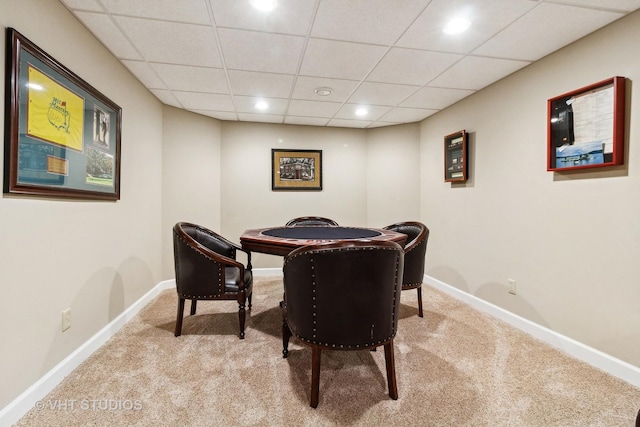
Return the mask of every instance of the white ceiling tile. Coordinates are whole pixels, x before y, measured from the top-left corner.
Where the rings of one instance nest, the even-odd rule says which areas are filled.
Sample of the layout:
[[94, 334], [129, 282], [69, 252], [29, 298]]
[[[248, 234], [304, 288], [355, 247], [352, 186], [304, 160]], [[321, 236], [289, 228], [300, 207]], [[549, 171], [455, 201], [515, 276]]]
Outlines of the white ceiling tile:
[[[618, 13], [547, 3], [540, 3], [537, 7], [493, 38], [474, 51], [474, 55], [479, 55], [535, 61], [555, 50], [575, 41], [591, 32], [596, 28], [603, 26], [623, 16]], [[540, 22], [545, 22], [544, 28], [540, 29]]]
[[446, 88], [474, 90], [478, 90], [530, 64], [524, 61], [518, 61], [480, 57], [467, 56], [433, 81], [429, 83], [430, 86]]
[[167, 87], [152, 68], [146, 62], [138, 61], [123, 60], [122, 62], [134, 75], [146, 87], [150, 89], [166, 89]]
[[119, 59], [127, 59], [140, 60], [142, 58], [129, 41], [120, 31], [109, 15], [87, 12], [81, 12], [79, 11], [74, 13], [94, 35]]
[[306, 35], [311, 24], [315, 6], [315, 0], [279, 0], [274, 11], [267, 13], [259, 11], [251, 7], [248, 1], [230, 0], [211, 0], [210, 4], [214, 14], [215, 24], [219, 27], [246, 29], [267, 32], [272, 32], [284, 34]]
[[[468, 53], [497, 33], [514, 20], [521, 16], [538, 3], [527, 0], [462, 0], [458, 1], [444, 0], [433, 0], [421, 15], [408, 29], [398, 42], [398, 46], [445, 52], [460, 53]], [[452, 36], [443, 33], [444, 26], [451, 19], [462, 15], [471, 21], [471, 27], [464, 33]]]
[[234, 111], [234, 107], [232, 97], [229, 95], [186, 92], [175, 91], [173, 93], [176, 98], [182, 105], [185, 109], [194, 110], [204, 110], [227, 111]]
[[88, 11], [103, 12], [105, 11], [101, 5], [97, 0], [60, 0], [67, 8], [71, 9]]
[[383, 83], [379, 83], [363, 82], [353, 94], [347, 102], [352, 103], [370, 105], [379, 105], [394, 106], [396, 105], [417, 91], [421, 87], [417, 86], [402, 85]]
[[243, 95], [282, 98], [288, 98], [291, 92], [294, 79], [293, 75], [266, 73], [251, 72], [245, 71], [229, 70], [228, 73], [231, 86], [231, 90], [234, 95]]
[[225, 56], [226, 66], [230, 69], [248, 70], [265, 72], [295, 74], [297, 71], [305, 39], [298, 36], [263, 33], [259, 32], [229, 29], [219, 29], [218, 32], [221, 43], [221, 49]]
[[585, 7], [590, 7], [595, 9], [599, 9], [615, 11], [621, 11], [630, 12], [640, 8], [640, 0], [606, 0], [606, 2], [602, 0], [554, 0], [555, 3]]
[[214, 31], [211, 27], [190, 24], [174, 23], [144, 19], [116, 16], [116, 20], [127, 36], [132, 41], [145, 60], [155, 62], [222, 68], [222, 64], [217, 47]]
[[324, 118], [330, 118], [334, 116], [342, 104], [337, 102], [322, 102], [302, 100], [292, 100], [286, 113], [295, 116], [307, 116], [309, 117], [314, 116]]
[[472, 90], [451, 89], [432, 87], [424, 87], [408, 98], [398, 106], [400, 107], [417, 108], [423, 108], [439, 110], [444, 108], [476, 92]]
[[374, 122], [367, 126], [368, 129], [375, 128], [390, 126], [401, 124], [403, 123], [401, 122], [387, 122], [379, 120]]
[[291, 115], [287, 115], [284, 121], [285, 124], [298, 125], [321, 126], [325, 126], [330, 120], [326, 118], [310, 117], [300, 117]]
[[425, 7], [430, 0], [351, 0], [347, 1], [341, 0], [322, 0], [320, 4], [314, 22], [311, 37], [375, 44], [388, 45], [394, 44], [408, 26]]
[[167, 105], [172, 106], [179, 108], [184, 108], [173, 95], [171, 91], [167, 90], [157, 89], [149, 89], [162, 103]]
[[[222, 120], [240, 120], [320, 126], [377, 127], [416, 121], [445, 108], [542, 57], [640, 8], [640, 0], [449, 0], [278, 0], [278, 8], [267, 14], [253, 10], [245, 0], [60, 0], [161, 102]], [[443, 35], [444, 22], [459, 14], [465, 15], [473, 22], [468, 32], [453, 37]], [[257, 97], [267, 98], [272, 108], [265, 113], [256, 112], [253, 107]], [[363, 119], [354, 115], [354, 109], [364, 103], [372, 112]], [[327, 97], [316, 95], [314, 89], [328, 86], [333, 92]]]
[[[297, 78], [294, 91], [292, 97], [294, 99], [301, 99], [322, 101], [345, 102], [348, 98], [358, 85], [359, 81], [350, 80], [332, 79], [326, 78], [301, 76]], [[324, 87], [329, 88], [333, 91], [330, 96], [320, 96], [315, 93], [315, 89]]]
[[391, 110], [392, 107], [380, 106], [373, 106], [369, 105], [365, 106], [369, 113], [365, 116], [358, 116], [355, 111], [359, 109], [364, 106], [357, 104], [344, 104], [335, 115], [335, 118], [340, 119], [354, 120], [367, 121], [374, 121], [378, 119], [386, 113]]
[[207, 110], [189, 110], [199, 114], [215, 118], [220, 120], [229, 121], [237, 121], [238, 119], [236, 113], [232, 112], [222, 112]]
[[210, 20], [206, 2], [206, 0], [132, 0], [127, 1], [121, 0], [101, 0], [108, 11], [113, 14], [170, 21], [199, 24], [210, 24]]
[[[287, 107], [288, 102], [286, 99], [272, 98], [260, 98], [248, 96], [234, 96], [234, 99], [237, 111], [243, 113], [250, 113], [270, 115], [284, 115]], [[266, 102], [269, 106], [267, 110], [263, 111], [258, 111], [255, 106], [256, 102], [260, 100]]]
[[407, 123], [420, 121], [431, 115], [439, 111], [437, 110], [426, 109], [408, 108], [404, 108], [398, 107], [391, 110], [382, 116], [379, 120], [380, 121], [402, 123]]
[[239, 113], [238, 116], [241, 121], [253, 122], [270, 123], [282, 123], [285, 116], [277, 115], [261, 114], [243, 113]]
[[352, 120], [338, 119], [333, 119], [326, 125], [332, 127], [355, 128], [365, 128], [369, 126], [373, 121]]
[[368, 81], [395, 83], [400, 83], [412, 85], [424, 85], [463, 57], [461, 55], [401, 48], [392, 48], [385, 56], [367, 78]]
[[326, 77], [351, 80], [362, 80], [373, 68], [387, 51], [385, 47], [353, 43], [316, 39], [310, 39], [305, 52], [300, 74], [307, 76]]
[[210, 93], [229, 94], [229, 90], [224, 70], [220, 68], [210, 68], [151, 63], [150, 66], [164, 83], [174, 90]]

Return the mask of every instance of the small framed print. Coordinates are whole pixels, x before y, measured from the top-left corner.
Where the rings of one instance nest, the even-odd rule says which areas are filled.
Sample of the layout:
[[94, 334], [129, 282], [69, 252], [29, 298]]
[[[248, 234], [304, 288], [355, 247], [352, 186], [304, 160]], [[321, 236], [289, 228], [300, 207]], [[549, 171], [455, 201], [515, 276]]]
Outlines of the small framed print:
[[563, 171], [620, 165], [624, 163], [625, 99], [625, 77], [614, 77], [553, 98], [548, 100], [548, 156], [547, 171]]
[[463, 182], [467, 180], [467, 132], [464, 130], [445, 136], [444, 141], [444, 168], [445, 182]]
[[272, 149], [272, 191], [322, 191], [322, 150], [298, 150]]

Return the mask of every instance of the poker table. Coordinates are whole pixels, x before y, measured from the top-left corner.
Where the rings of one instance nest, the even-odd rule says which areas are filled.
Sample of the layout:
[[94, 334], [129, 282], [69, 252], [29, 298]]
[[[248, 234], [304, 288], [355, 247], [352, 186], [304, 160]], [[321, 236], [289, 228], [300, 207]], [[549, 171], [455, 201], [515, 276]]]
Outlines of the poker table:
[[331, 241], [346, 240], [393, 241], [403, 246], [406, 240], [407, 235], [389, 230], [371, 228], [336, 226], [299, 226], [291, 227], [281, 226], [277, 227], [246, 230], [240, 238], [241, 246], [249, 251], [275, 255], [285, 256], [299, 247]]

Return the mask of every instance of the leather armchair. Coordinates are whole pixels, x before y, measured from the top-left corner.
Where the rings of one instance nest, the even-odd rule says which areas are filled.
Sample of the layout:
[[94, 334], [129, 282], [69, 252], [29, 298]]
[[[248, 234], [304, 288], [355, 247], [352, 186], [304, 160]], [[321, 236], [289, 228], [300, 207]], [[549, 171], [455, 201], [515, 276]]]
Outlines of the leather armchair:
[[402, 287], [403, 290], [417, 289], [419, 310], [419, 317], [423, 317], [422, 295], [421, 288], [424, 276], [426, 251], [429, 234], [429, 230], [423, 223], [413, 221], [397, 223], [383, 228], [385, 229], [402, 233], [407, 235], [407, 239], [404, 247], [405, 255], [404, 274], [403, 272]]
[[334, 242], [303, 247], [295, 250], [285, 257], [283, 270], [285, 295], [281, 306], [283, 310], [283, 356], [287, 358], [289, 338], [293, 336], [312, 348], [312, 380], [310, 406], [316, 408], [319, 400], [319, 383], [321, 351], [325, 349], [334, 350], [366, 350], [384, 346], [389, 396], [395, 400], [398, 396], [395, 369], [393, 340], [396, 335], [404, 255], [402, 247], [395, 242], [354, 241]]
[[[250, 310], [253, 280], [251, 261], [251, 253], [216, 233], [201, 226], [184, 222], [179, 222], [173, 227], [174, 256], [177, 292], [179, 300], [175, 333], [176, 337], [181, 335], [185, 300], [191, 300], [191, 315], [195, 315], [198, 300], [237, 300], [239, 307], [238, 313], [240, 332], [240, 338], [244, 339], [245, 321], [246, 315], [245, 306], [246, 300]], [[247, 267], [235, 259], [237, 250], [246, 253], [247, 261]]]
[[331, 219], [322, 217], [314, 216], [307, 216], [295, 218], [289, 221], [284, 225], [288, 226], [338, 226], [337, 222]]

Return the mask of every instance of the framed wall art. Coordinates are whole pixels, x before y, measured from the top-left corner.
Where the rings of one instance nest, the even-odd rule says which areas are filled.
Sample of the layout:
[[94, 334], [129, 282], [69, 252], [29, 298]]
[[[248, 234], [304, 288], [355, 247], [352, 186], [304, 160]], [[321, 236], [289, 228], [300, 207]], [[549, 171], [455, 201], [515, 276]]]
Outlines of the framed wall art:
[[625, 77], [613, 77], [548, 100], [548, 171], [559, 171], [601, 167], [624, 164], [625, 104]]
[[322, 191], [322, 150], [300, 150], [272, 149], [271, 157], [272, 165], [272, 191]]
[[30, 41], [14, 29], [7, 28], [7, 54], [5, 120], [4, 193], [87, 199], [118, 200], [120, 196], [120, 162], [121, 108]]
[[465, 130], [463, 130], [451, 134], [444, 137], [444, 168], [445, 182], [463, 182], [467, 180], [467, 134]]

